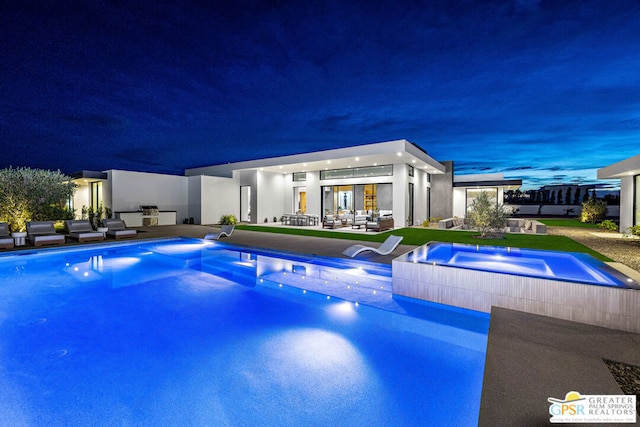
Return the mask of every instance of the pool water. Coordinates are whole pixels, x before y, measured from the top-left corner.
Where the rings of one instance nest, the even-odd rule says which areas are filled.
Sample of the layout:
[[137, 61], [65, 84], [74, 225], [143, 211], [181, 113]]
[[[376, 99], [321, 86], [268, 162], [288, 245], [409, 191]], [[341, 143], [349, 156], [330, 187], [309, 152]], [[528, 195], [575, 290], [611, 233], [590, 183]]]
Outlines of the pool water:
[[[45, 250], [23, 255], [0, 256], [0, 419], [3, 425], [158, 425], [218, 425], [476, 425], [478, 416], [488, 327], [488, 315], [397, 298], [389, 309], [374, 308], [375, 302], [361, 299], [374, 293], [383, 296], [392, 280], [386, 266], [372, 264], [253, 251], [195, 239], [172, 239], [160, 242], [139, 242], [121, 245], [93, 245], [77, 249]], [[310, 280], [329, 291], [361, 286], [361, 292], [348, 300], [303, 287]], [[358, 270], [356, 286], [352, 269]]]
[[479, 245], [436, 242], [432, 242], [415, 250], [408, 261], [503, 273], [596, 285], [640, 289], [636, 282], [599, 260], [587, 254], [581, 253]]

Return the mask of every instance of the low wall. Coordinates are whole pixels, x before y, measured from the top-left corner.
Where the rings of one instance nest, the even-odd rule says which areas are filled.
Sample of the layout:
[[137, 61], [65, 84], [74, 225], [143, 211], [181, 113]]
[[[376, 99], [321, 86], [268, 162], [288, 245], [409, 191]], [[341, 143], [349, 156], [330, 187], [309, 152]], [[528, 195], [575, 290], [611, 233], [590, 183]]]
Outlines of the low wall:
[[[518, 210], [516, 214], [519, 216], [555, 216], [562, 217], [566, 216], [572, 218], [580, 216], [582, 208], [582, 205], [556, 205], [546, 204], [542, 205], [536, 204], [524, 204], [520, 205], [516, 204], [509, 204], [504, 207], [517, 209]], [[619, 205], [611, 205], [607, 207], [607, 218], [618, 218], [620, 209]]]
[[591, 285], [489, 272], [422, 263], [416, 263], [408, 261], [411, 252], [392, 260], [393, 294], [489, 313], [492, 306], [500, 307], [567, 320], [632, 332], [640, 333], [640, 290]]

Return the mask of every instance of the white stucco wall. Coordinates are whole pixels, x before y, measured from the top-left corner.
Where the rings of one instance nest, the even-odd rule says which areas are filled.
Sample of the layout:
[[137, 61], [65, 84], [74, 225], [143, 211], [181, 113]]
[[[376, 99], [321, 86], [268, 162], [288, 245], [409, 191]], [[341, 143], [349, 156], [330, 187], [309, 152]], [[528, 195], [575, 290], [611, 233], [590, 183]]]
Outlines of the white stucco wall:
[[187, 177], [161, 174], [115, 170], [109, 170], [108, 174], [111, 185], [111, 208], [114, 213], [124, 211], [137, 211], [141, 205], [157, 205], [160, 210], [176, 211], [176, 218], [180, 219], [188, 216], [188, 182]]
[[633, 219], [634, 209], [634, 176], [625, 176], [620, 178], [620, 208], [619, 212], [620, 228], [619, 228], [621, 232], [626, 232], [627, 229], [633, 226], [634, 218]]
[[[255, 221], [259, 223], [264, 223], [265, 217], [270, 224], [275, 216], [279, 220], [282, 214], [289, 212], [289, 207], [285, 205], [285, 174], [259, 171], [257, 173], [257, 200]], [[252, 221], [254, 219], [252, 214]]]
[[[217, 177], [207, 176], [195, 176], [190, 178], [189, 204], [190, 208], [190, 216], [193, 217], [196, 224], [218, 224], [222, 215], [233, 215], [239, 218], [240, 212], [240, 193], [239, 180], [232, 178]], [[192, 183], [193, 179], [193, 190], [191, 189]]]
[[73, 197], [73, 204], [75, 217], [79, 219], [82, 215], [82, 210], [83, 206], [90, 207], [90, 193], [88, 184], [81, 187], [77, 188], [75, 193]]

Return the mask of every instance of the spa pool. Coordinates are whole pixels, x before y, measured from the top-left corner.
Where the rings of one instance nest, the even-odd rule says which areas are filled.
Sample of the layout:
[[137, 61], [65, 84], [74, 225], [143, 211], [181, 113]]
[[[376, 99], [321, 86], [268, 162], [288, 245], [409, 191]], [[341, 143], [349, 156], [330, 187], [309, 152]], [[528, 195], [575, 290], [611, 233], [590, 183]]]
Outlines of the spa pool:
[[587, 254], [579, 253], [491, 246], [433, 242], [414, 251], [407, 261], [431, 264], [534, 277], [588, 284], [636, 289], [640, 288], [636, 282], [599, 260]]
[[[0, 255], [0, 419], [3, 425], [22, 426], [105, 425], [167, 426], [312, 425], [475, 425], [478, 419], [489, 316], [483, 313], [390, 297], [391, 268], [360, 262], [255, 251], [197, 239], [170, 239], [158, 241], [92, 245]], [[380, 310], [374, 296], [389, 307]], [[331, 295], [342, 291], [344, 299]]]

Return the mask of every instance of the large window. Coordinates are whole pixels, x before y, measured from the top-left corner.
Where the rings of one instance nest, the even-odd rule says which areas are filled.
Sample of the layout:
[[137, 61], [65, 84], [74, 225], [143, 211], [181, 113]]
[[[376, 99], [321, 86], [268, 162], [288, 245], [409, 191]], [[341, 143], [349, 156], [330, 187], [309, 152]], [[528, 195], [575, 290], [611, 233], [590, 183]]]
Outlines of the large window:
[[472, 206], [473, 200], [477, 197], [482, 193], [486, 193], [494, 200], [497, 206], [498, 200], [498, 188], [483, 188], [479, 189], [466, 189], [466, 207], [465, 212]]
[[369, 213], [382, 210], [391, 212], [393, 204], [393, 197], [392, 184], [366, 184], [335, 186], [322, 186], [322, 208], [324, 213], [354, 213], [362, 211]]
[[393, 165], [383, 165], [381, 166], [373, 166], [353, 168], [328, 170], [320, 171], [320, 180], [336, 179], [357, 178], [381, 176], [393, 176]]

